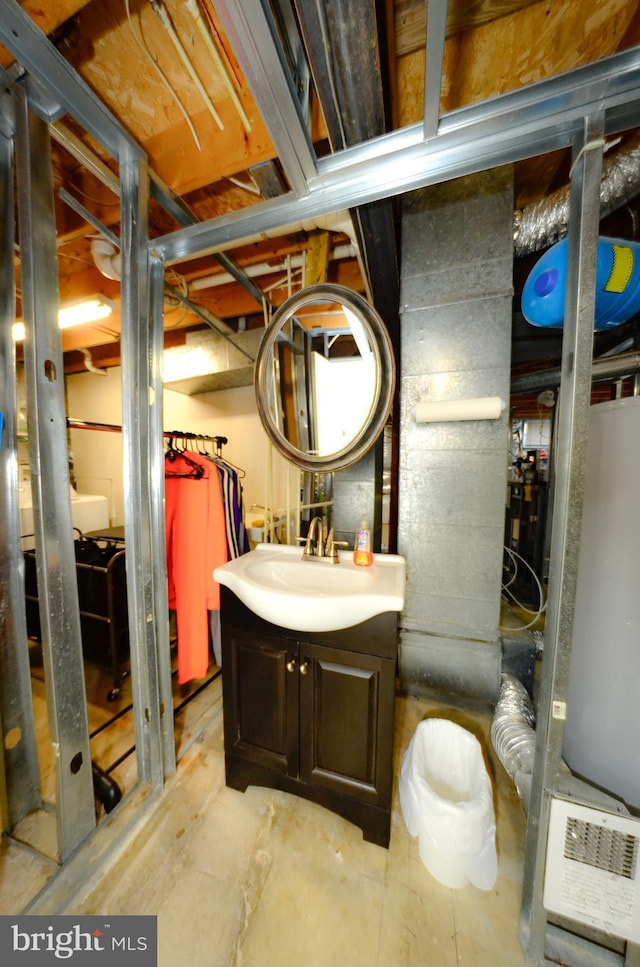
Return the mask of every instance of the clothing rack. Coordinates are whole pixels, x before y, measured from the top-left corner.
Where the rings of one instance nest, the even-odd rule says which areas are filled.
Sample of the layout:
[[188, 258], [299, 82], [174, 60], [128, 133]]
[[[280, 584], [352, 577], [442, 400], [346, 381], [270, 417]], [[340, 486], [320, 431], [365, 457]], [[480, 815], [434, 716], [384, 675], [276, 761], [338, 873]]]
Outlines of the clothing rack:
[[[221, 457], [222, 447], [228, 443], [228, 437], [220, 435], [208, 435], [196, 433], [189, 431], [173, 430], [163, 432], [163, 437], [168, 440], [174, 440], [187, 447], [191, 443], [211, 443], [215, 448], [215, 456]], [[66, 418], [67, 429], [91, 430], [114, 433], [122, 433], [122, 425]], [[217, 669], [179, 701], [173, 708], [174, 715], [180, 712], [206, 688], [221, 675], [221, 668]], [[114, 783], [109, 774], [136, 749], [133, 745], [107, 767], [102, 769], [102, 786], [109, 786], [108, 795], [113, 799], [113, 792], [109, 785]], [[104, 722], [91, 735], [91, 739], [96, 734], [112, 725], [116, 720], [128, 713], [134, 708], [130, 701]], [[94, 537], [96, 541], [110, 540], [110, 538]], [[94, 786], [97, 779], [94, 774]], [[174, 670], [172, 677], [176, 675]]]
[[[167, 439], [175, 439], [187, 442], [192, 442], [213, 443], [216, 448], [216, 454], [220, 457], [222, 447], [228, 443], [228, 438], [220, 435], [213, 436], [185, 431], [179, 430], [163, 431], [163, 437]], [[122, 432], [122, 426], [114, 424], [101, 423], [90, 421], [82, 421], [70, 418], [67, 418], [67, 429], [86, 429], [107, 432]]]
[[215, 455], [220, 457], [222, 447], [228, 443], [228, 438], [221, 436], [212, 436], [191, 432], [177, 430], [173, 431], [165, 431], [163, 436], [172, 440], [180, 440], [184, 445], [184, 449], [188, 449], [189, 442], [200, 443], [213, 443], [216, 449]]

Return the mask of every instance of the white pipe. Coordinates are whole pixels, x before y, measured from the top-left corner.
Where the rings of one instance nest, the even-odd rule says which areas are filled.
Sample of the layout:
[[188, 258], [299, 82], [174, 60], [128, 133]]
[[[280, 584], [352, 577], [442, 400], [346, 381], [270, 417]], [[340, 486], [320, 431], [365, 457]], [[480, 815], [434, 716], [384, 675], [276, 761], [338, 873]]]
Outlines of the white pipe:
[[168, 34], [178, 54], [191, 78], [218, 127], [223, 131], [224, 125], [217, 112], [208, 94], [198, 76], [183, 45], [178, 36], [166, 10], [160, 0], [150, 0], [153, 9], [158, 16], [164, 28]]
[[220, 74], [225, 87], [230, 96], [245, 129], [248, 134], [251, 130], [251, 124], [247, 116], [237, 93], [230, 79], [226, 68], [211, 38], [208, 27], [203, 21], [198, 7], [197, 0], [186, 0], [186, 5], [194, 20], [214, 62]]
[[286, 541], [287, 545], [291, 544], [291, 470], [294, 468], [291, 462], [287, 460], [286, 498]]
[[85, 368], [91, 373], [102, 376], [107, 376], [108, 374], [107, 370], [103, 368], [99, 368], [94, 365], [90, 351], [87, 349], [81, 349], [82, 354], [83, 352]]
[[[222, 272], [194, 279], [189, 285], [189, 290], [192, 292], [234, 282], [235, 278], [229, 273]], [[276, 265], [266, 262], [262, 262], [243, 268], [243, 273], [249, 277], [253, 278], [281, 271], [289, 267], [283, 263]], [[351, 244], [336, 247], [332, 256], [332, 260], [356, 257], [357, 252]], [[295, 255], [290, 257], [292, 267], [301, 267], [303, 263], [303, 255]]]
[[[121, 281], [121, 258], [120, 254], [112, 242], [101, 236], [93, 238], [91, 242], [91, 251], [94, 262], [101, 273], [106, 277], [112, 280]], [[196, 279], [189, 283], [189, 291], [193, 292], [235, 282], [236, 278], [227, 272], [221, 272]], [[258, 277], [280, 271], [288, 267], [289, 262], [275, 265], [265, 262], [243, 268], [243, 273], [250, 278]], [[352, 245], [343, 245], [335, 248], [331, 257], [332, 260], [354, 257], [357, 253]], [[303, 263], [303, 255], [288, 256], [292, 267], [301, 267]]]
[[170, 95], [178, 107], [192, 135], [198, 151], [202, 150], [200, 142], [190, 117], [185, 108], [165, 75], [162, 71], [149, 50], [141, 30], [139, 36], [134, 28], [130, 10], [130, 5], [129, 0], [125, 0], [125, 7], [127, 19], [133, 36], [136, 42]]
[[106, 278], [116, 281], [121, 281], [121, 255], [114, 244], [106, 238], [100, 236], [92, 238], [91, 243], [91, 252], [95, 265]]

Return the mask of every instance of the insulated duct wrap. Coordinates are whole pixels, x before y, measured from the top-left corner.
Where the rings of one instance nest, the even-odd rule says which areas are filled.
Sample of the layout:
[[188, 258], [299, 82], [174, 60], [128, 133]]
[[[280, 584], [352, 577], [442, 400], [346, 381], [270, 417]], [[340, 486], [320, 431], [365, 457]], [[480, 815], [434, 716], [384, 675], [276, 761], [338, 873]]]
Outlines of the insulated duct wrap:
[[491, 741], [498, 758], [513, 781], [527, 811], [529, 800], [535, 753], [535, 714], [529, 694], [518, 678], [504, 673], [501, 678], [501, 688], [491, 727]]
[[[533, 253], [554, 243], [566, 235], [568, 227], [570, 184], [553, 194], [515, 213], [514, 218], [514, 255], [518, 257]], [[604, 159], [600, 195], [602, 218], [621, 207], [640, 192], [640, 137], [635, 137], [627, 142], [614, 156]]]

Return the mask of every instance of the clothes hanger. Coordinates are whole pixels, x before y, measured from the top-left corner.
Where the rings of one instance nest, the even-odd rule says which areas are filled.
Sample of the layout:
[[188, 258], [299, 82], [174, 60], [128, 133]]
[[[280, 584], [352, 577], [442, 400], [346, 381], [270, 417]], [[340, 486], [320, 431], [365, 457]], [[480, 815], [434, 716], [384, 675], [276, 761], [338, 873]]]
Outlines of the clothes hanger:
[[246, 471], [232, 463], [228, 460], [219, 454], [212, 454], [210, 458], [215, 462], [218, 462], [234, 470], [240, 479], [244, 479], [246, 475]]
[[165, 468], [165, 477], [181, 477], [195, 479], [200, 479], [204, 476], [205, 468], [190, 458], [185, 451], [172, 446], [173, 438], [170, 438], [170, 445], [168, 450], [165, 454], [165, 461], [174, 462], [178, 457], [189, 466], [192, 468], [189, 472], [168, 472]]

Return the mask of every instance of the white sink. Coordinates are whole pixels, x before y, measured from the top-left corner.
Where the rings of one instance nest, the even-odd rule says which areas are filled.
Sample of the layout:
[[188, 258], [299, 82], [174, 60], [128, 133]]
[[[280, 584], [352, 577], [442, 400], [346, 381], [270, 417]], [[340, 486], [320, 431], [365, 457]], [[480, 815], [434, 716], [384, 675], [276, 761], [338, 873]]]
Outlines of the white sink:
[[303, 559], [301, 547], [260, 543], [255, 549], [214, 570], [214, 579], [234, 592], [247, 607], [260, 617], [278, 626], [300, 631], [330, 631], [352, 626], [384, 612], [402, 610], [404, 603], [406, 566], [404, 556], [374, 553], [374, 563], [367, 568], [353, 564], [353, 551], [339, 551], [339, 564], [317, 559]]

